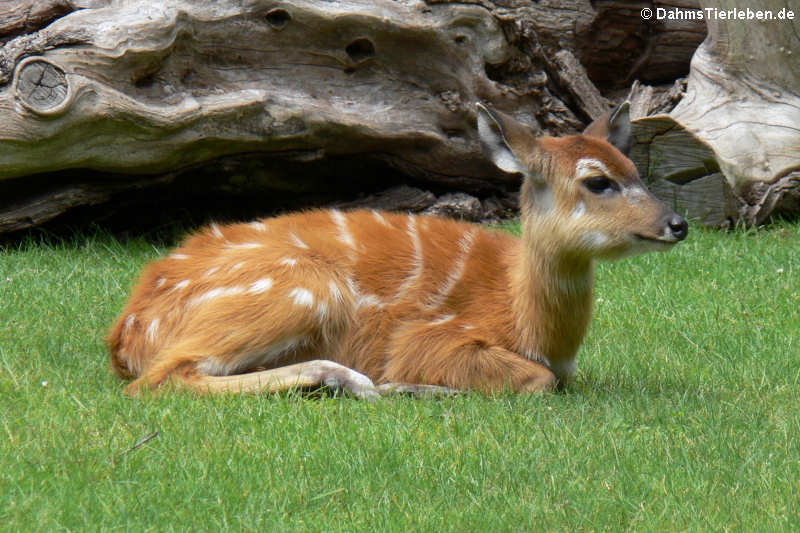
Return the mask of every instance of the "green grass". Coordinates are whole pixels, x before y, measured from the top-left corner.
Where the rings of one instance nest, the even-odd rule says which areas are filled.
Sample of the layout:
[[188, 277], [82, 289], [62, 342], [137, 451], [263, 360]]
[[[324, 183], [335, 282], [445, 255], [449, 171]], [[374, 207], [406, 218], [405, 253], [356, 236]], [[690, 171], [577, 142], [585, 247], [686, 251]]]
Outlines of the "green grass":
[[[0, 251], [0, 529], [11, 531], [95, 530], [424, 531], [800, 531], [800, 226], [778, 224], [766, 230], [724, 234], [694, 229], [688, 241], [666, 254], [651, 254], [599, 266], [595, 319], [581, 352], [577, 381], [564, 393], [536, 396], [465, 396], [436, 400], [395, 399], [366, 403], [346, 398], [307, 399], [295, 395], [202, 397], [176, 393], [133, 400], [121, 396], [122, 383], [110, 375], [102, 339], [142, 264], [166, 251], [138, 239], [123, 245], [103, 234], [49, 242], [31, 239]], [[135, 448], [136, 443], [157, 431], [157, 436]]]

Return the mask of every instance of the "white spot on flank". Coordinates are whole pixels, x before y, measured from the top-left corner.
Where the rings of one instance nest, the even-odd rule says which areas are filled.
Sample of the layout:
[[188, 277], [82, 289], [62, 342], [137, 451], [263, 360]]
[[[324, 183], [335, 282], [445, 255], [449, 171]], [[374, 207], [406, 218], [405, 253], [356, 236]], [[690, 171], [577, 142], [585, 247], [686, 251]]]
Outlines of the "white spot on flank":
[[229, 272], [233, 272], [241, 268], [245, 265], [245, 262], [238, 262], [232, 266], [229, 270]]
[[345, 244], [351, 248], [355, 248], [355, 243], [351, 233], [350, 234], [347, 224], [346, 216], [340, 211], [335, 209], [330, 212], [333, 220], [338, 230], [337, 240]]
[[384, 304], [377, 296], [368, 294], [359, 294], [357, 298], [356, 304], [358, 308], [365, 307], [372, 307], [383, 308]]
[[208, 277], [209, 276], [213, 275], [219, 268], [218, 266], [214, 266], [205, 272], [204, 276]]
[[380, 212], [376, 210], [372, 210], [372, 214], [376, 221], [383, 225], [387, 227], [391, 227], [391, 225], [386, 219]]
[[408, 215], [407, 232], [411, 240], [413, 246], [414, 254], [413, 258], [411, 262], [412, 269], [411, 273], [401, 285], [394, 298], [395, 301], [400, 300], [408, 289], [418, 280], [422, 273], [423, 267], [423, 257], [422, 246], [417, 227], [416, 217], [412, 215]]
[[233, 287], [223, 287], [212, 289], [189, 301], [188, 306], [192, 307], [219, 297], [238, 295], [244, 293], [245, 289], [243, 287], [235, 286]]
[[296, 259], [292, 258], [285, 258], [280, 261], [280, 264], [285, 265], [290, 267], [294, 267], [296, 265], [297, 261]]
[[578, 203], [573, 210], [571, 214], [571, 218], [574, 219], [580, 219], [585, 213], [585, 204], [582, 202], [578, 202]]
[[223, 238], [223, 235], [219, 227], [216, 223], [212, 223], [211, 226], [211, 231], [214, 237], [219, 238]]
[[189, 256], [185, 254], [179, 253], [174, 253], [169, 256], [169, 258], [179, 260], [184, 260], [189, 258]]
[[313, 306], [314, 298], [311, 292], [307, 289], [298, 287], [293, 289], [289, 292], [289, 296], [292, 298], [295, 305], [300, 305], [308, 307]]
[[475, 329], [474, 326], [470, 325], [467, 325], [465, 324], [461, 326], [461, 329], [467, 330], [471, 330]]
[[331, 279], [328, 283], [329, 290], [332, 297], [334, 301], [339, 302], [343, 302], [343, 295], [340, 290], [337, 284]]
[[156, 318], [152, 319], [146, 331], [147, 338], [151, 343], [155, 342], [159, 326], [160, 319]]
[[233, 249], [248, 249], [259, 248], [263, 246], [263, 244], [254, 242], [248, 242], [244, 243], [237, 243], [235, 244], [231, 243], [227, 245], [228, 248]]
[[308, 245], [306, 244], [298, 237], [293, 233], [290, 233], [290, 239], [291, 243], [298, 247], [305, 249], [308, 249]]
[[191, 281], [187, 279], [175, 284], [175, 286], [168, 292], [173, 292], [181, 290], [188, 286], [190, 282]]
[[604, 174], [605, 176], [610, 177], [611, 175], [607, 167], [599, 160], [591, 158], [582, 158], [576, 162], [576, 174], [578, 178], [582, 178], [598, 171]]
[[155, 284], [155, 288], [159, 288], [163, 286], [165, 284], [166, 280], [164, 277], [160, 277], [156, 280]]
[[255, 221], [250, 223], [249, 222], [249, 226], [257, 230], [258, 231], [262, 231], [262, 232], [266, 231], [266, 226], [263, 222]]
[[323, 302], [319, 302], [317, 305], [317, 317], [320, 322], [324, 321], [326, 317], [328, 308], [326, 304]]
[[271, 288], [273, 284], [273, 280], [270, 278], [263, 278], [256, 281], [251, 284], [248, 290], [249, 293], [262, 293], [267, 291]]
[[430, 297], [424, 304], [427, 309], [434, 309], [438, 307], [444, 302], [463, 275], [464, 270], [475, 239], [476, 230], [472, 229], [463, 234], [458, 242], [458, 246], [460, 253], [456, 260], [452, 270], [441, 284], [437, 293]]
[[432, 321], [427, 325], [434, 326], [446, 323], [452, 320], [456, 316], [453, 314], [449, 314]]
[[135, 320], [135, 314], [130, 314], [125, 320], [123, 324], [123, 333], [126, 333], [132, 326]]

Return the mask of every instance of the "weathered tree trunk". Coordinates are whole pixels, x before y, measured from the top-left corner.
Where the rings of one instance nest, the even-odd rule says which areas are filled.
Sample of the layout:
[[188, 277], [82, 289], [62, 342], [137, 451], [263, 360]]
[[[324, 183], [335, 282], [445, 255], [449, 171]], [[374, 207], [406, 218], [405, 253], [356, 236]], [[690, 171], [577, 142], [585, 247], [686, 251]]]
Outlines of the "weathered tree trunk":
[[753, 15], [751, 20], [708, 18], [709, 35], [694, 55], [685, 96], [670, 114], [644, 118], [633, 124], [638, 143], [632, 153], [638, 167], [647, 169], [651, 188], [663, 198], [668, 198], [691, 215], [709, 225], [726, 226], [736, 223], [759, 224], [772, 214], [800, 214], [800, 8], [794, 7], [794, 19], [758, 21], [756, 10], [768, 11], [777, 17], [792, 10], [783, 0], [762, 0], [745, 6], [732, 0], [702, 0], [702, 8], [742, 11], [746, 18], [748, 8]]
[[[490, 199], [488, 209], [495, 209], [515, 183], [486, 161], [479, 147], [474, 125], [474, 102], [484, 99], [535, 128], [554, 134], [572, 133], [609, 108], [609, 102], [595, 86], [611, 75], [596, 56], [630, 34], [635, 38], [625, 46], [624, 76], [664, 82], [685, 71], [693, 47], [702, 37], [702, 21], [691, 32], [643, 20], [627, 3], [571, 0], [490, 3], [359, 0], [340, 2], [244, 0], [25, 0], [0, 2], [0, 227], [0, 233], [39, 224], [77, 206], [137, 201], [147, 196], [166, 196], [167, 186], [190, 193], [261, 193], [260, 200], [282, 202], [290, 196], [320, 200], [328, 189], [344, 188], [339, 200], [352, 200], [356, 192], [377, 193], [405, 182], [440, 193], [458, 189]], [[447, 212], [455, 205], [475, 206], [449, 197], [423, 208]], [[606, 15], [626, 11], [625, 24], [616, 30]], [[367, 196], [365, 202], [409, 195]], [[684, 48], [664, 43], [687, 42]]]

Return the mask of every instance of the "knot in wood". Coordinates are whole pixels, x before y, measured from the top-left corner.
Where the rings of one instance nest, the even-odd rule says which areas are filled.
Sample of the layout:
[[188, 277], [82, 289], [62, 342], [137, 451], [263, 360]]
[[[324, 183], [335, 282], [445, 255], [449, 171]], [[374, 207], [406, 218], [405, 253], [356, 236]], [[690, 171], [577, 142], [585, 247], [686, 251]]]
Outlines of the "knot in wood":
[[35, 59], [22, 63], [17, 71], [16, 92], [18, 97], [27, 107], [36, 112], [46, 112], [51, 111], [60, 106], [66, 101], [69, 93], [69, 86], [64, 71], [59, 67], [47, 61], [39, 59]]

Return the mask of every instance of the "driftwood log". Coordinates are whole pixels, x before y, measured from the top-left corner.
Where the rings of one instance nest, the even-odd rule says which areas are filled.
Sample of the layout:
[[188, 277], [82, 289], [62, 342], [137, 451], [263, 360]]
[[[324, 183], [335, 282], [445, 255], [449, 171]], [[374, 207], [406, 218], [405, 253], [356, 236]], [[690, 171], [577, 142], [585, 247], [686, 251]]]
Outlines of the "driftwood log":
[[[707, 225], [759, 224], [772, 215], [796, 216], [800, 211], [800, 6], [780, 0], [762, 0], [744, 5], [733, 0], [701, 0], [701, 5], [708, 18], [709, 35], [693, 56], [685, 95], [671, 112], [640, 119], [633, 124], [637, 142], [632, 151], [632, 158], [647, 177], [654, 192]], [[758, 20], [757, 11], [771, 14], [775, 20]]]
[[[574, 0], [441, 2], [369, 0], [318, 2], [307, 0], [0, 0], [0, 233], [22, 229], [89, 205], [138, 208], [203, 197], [214, 203], [249, 204], [270, 208], [335, 201], [355, 205], [412, 203], [413, 209], [437, 212], [499, 213], [510, 206], [506, 194], [517, 187], [514, 177], [499, 173], [482, 155], [476, 136], [474, 102], [484, 100], [539, 130], [558, 135], [572, 133], [609, 109], [633, 80], [668, 85], [687, 73], [691, 53], [705, 35], [704, 21], [646, 21], [639, 15], [640, 7], [697, 6], [692, 0], [666, 3]], [[480, 198], [479, 205], [460, 193]]]

